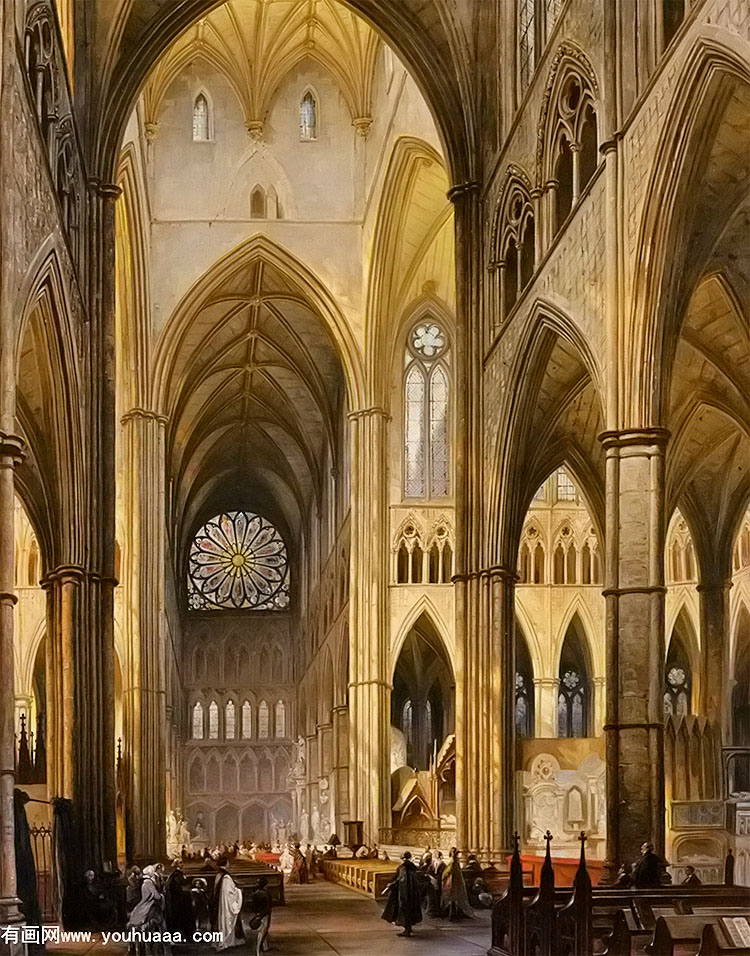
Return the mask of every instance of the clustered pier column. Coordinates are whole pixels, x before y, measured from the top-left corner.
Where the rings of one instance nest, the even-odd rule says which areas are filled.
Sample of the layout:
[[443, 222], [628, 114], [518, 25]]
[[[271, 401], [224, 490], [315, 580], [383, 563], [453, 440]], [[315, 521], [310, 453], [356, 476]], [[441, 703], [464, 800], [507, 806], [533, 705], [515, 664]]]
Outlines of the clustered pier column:
[[387, 415], [381, 407], [372, 407], [351, 413], [352, 483], [351, 554], [358, 556], [352, 567], [350, 601], [350, 673], [349, 696], [350, 731], [350, 814], [352, 819], [364, 821], [364, 841], [370, 845], [380, 841], [380, 830], [390, 825], [390, 657], [386, 625], [386, 603], [389, 549], [388, 544], [386, 494], [386, 435]]
[[664, 448], [669, 434], [661, 428], [605, 432], [600, 436], [606, 452], [606, 527], [607, 549], [605, 595], [606, 603], [606, 653], [607, 673], [605, 734], [607, 773], [607, 877], [613, 876], [621, 862], [637, 860], [642, 842], [652, 841], [658, 854], [665, 853], [663, 716], [664, 606], [666, 590], [664, 584]]

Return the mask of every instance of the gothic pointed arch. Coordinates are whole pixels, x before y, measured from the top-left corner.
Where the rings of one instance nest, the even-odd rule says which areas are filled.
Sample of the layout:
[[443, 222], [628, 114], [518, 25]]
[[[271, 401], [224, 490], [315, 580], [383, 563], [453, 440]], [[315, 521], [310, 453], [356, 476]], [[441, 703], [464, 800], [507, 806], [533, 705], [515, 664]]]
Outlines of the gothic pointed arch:
[[[401, 136], [395, 142], [387, 164], [383, 189], [378, 208], [373, 239], [368, 291], [366, 329], [367, 352], [366, 367], [379, 401], [385, 404], [388, 379], [381, 372], [389, 367], [393, 338], [400, 326], [409, 304], [415, 297], [412, 278], [422, 260], [443, 230], [450, 229], [453, 212], [446, 194], [449, 185], [444, 165], [436, 150], [423, 141], [413, 137]], [[451, 303], [454, 298], [451, 237], [449, 244], [441, 247], [441, 256], [445, 258], [444, 287], [437, 290], [439, 300]]]
[[679, 717], [694, 713], [695, 703], [699, 699], [700, 657], [697, 637], [691, 620], [683, 604], [678, 614], [667, 643], [664, 671], [664, 714]]
[[505, 399], [498, 418], [495, 434], [488, 437], [494, 448], [488, 492], [490, 513], [487, 525], [487, 561], [492, 564], [515, 569], [522, 524], [533, 495], [551, 471], [563, 464], [567, 465], [584, 491], [592, 517], [601, 538], [604, 521], [604, 459], [598, 436], [603, 429], [603, 408], [600, 371], [597, 359], [575, 323], [557, 306], [548, 301], [537, 300], [532, 307], [530, 320], [519, 342], [510, 365]]
[[557, 725], [558, 737], [586, 737], [592, 735], [594, 702], [591, 665], [590, 646], [580, 618], [576, 612], [571, 619], [561, 646], [558, 666], [559, 682], [557, 709]]
[[514, 683], [515, 705], [515, 731], [517, 737], [533, 737], [535, 733], [535, 691], [533, 662], [523, 627], [517, 619], [515, 630], [515, 679]]
[[[739, 116], [746, 115], [750, 98], [750, 73], [746, 43], [718, 28], [702, 27], [684, 62], [662, 132], [645, 195], [639, 233], [631, 323], [636, 339], [637, 352], [626, 387], [640, 423], [648, 424], [664, 420], [674, 353], [684, 314], [686, 299], [732, 214], [745, 199], [750, 172], [744, 150], [732, 149], [732, 138], [737, 136]], [[711, 237], [704, 235], [677, 276], [672, 274], [671, 265], [676, 250], [690, 248], [691, 234], [706, 224], [705, 208], [711, 208]], [[707, 127], [713, 131], [710, 137], [705, 134]], [[683, 197], [690, 196], [688, 209]]]
[[[582, 95], [590, 97], [594, 104], [598, 106], [599, 88], [596, 73], [589, 59], [581, 48], [567, 39], [558, 48], [551, 64], [544, 92], [537, 130], [536, 165], [536, 183], [539, 188], [545, 188], [547, 175], [554, 162], [553, 148], [560, 118], [556, 112], [570, 79], [579, 80], [582, 90]], [[574, 128], [570, 127], [569, 132], [574, 135]]]
[[18, 490], [36, 530], [47, 568], [53, 568], [62, 563], [85, 565], [86, 529], [72, 515], [85, 513], [87, 486], [82, 474], [84, 453], [81, 418], [81, 376], [70, 311], [59, 261], [54, 246], [46, 245], [37, 257], [21, 290], [25, 297], [20, 306], [20, 321], [15, 342], [16, 392], [15, 405], [18, 428], [27, 445], [24, 459], [15, 472]]
[[[462, 182], [470, 179], [472, 147], [476, 130], [467, 120], [462, 91], [469, 67], [466, 51], [461, 38], [442, 17], [400, 7], [381, 7], [357, 0], [351, 6], [391, 43], [413, 74], [418, 86], [434, 113], [449, 159], [454, 182]], [[201, 0], [169, 10], [150, 10], [145, 0], [133, 0], [116, 10], [102, 54], [98, 85], [100, 107], [92, 120], [94, 146], [93, 167], [99, 169], [106, 182], [111, 180], [122, 133], [136, 98], [156, 63], [170, 44], [215, 5], [213, 0]], [[374, 60], [378, 44], [370, 44], [370, 55]], [[257, 116], [249, 116], [250, 120], [262, 120]], [[133, 56], [137, 48], [142, 55]]]
[[430, 618], [423, 612], [410, 629], [396, 660], [393, 674], [391, 698], [391, 723], [405, 734], [409, 766], [426, 769], [435, 750], [440, 749], [448, 734], [453, 731], [455, 702], [453, 670], [443, 642]]

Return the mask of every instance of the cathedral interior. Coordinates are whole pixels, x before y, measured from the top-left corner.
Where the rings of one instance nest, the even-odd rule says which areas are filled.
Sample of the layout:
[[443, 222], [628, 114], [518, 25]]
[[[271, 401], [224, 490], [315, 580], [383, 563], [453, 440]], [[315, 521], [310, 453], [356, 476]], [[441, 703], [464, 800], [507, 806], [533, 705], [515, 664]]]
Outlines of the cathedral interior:
[[28, 794], [27, 820], [43, 844], [59, 797], [73, 807], [81, 868], [103, 873], [166, 857], [174, 842], [345, 843], [353, 821], [367, 846], [458, 849], [505, 868], [517, 834], [523, 859], [542, 860], [551, 831], [553, 857], [577, 858], [583, 829], [590, 873], [604, 884], [650, 840], [679, 884], [691, 865], [704, 883], [721, 883], [731, 850], [736, 885], [750, 886], [750, 6], [737, 0], [8, 0], [1, 5], [0, 261], [0, 926], [19, 921], [14, 842], [14, 789]]

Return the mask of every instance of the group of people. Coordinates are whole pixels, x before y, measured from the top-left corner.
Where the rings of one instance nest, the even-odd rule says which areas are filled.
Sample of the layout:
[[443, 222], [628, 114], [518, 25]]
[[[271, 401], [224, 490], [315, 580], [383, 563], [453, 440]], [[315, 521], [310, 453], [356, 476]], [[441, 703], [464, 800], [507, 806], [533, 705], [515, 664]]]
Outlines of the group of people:
[[[633, 887], [641, 889], [650, 888], [657, 888], [671, 883], [672, 879], [667, 870], [668, 863], [655, 852], [653, 843], [645, 842], [641, 847], [641, 855], [634, 864], [624, 863], [620, 867], [615, 885], [621, 888], [628, 888]], [[700, 885], [701, 881], [693, 866], [687, 866], [682, 884], [690, 886]]]
[[171, 946], [154, 938], [170, 934], [173, 941], [177, 933], [184, 944], [193, 943], [195, 931], [213, 931], [220, 935], [214, 949], [221, 951], [244, 943], [252, 932], [256, 935], [256, 956], [267, 949], [272, 904], [265, 877], [258, 878], [247, 903], [249, 918], [246, 925], [242, 921], [243, 892], [229, 873], [227, 856], [216, 860], [212, 885], [205, 877], [194, 877], [191, 882], [182, 870], [182, 861], [175, 860], [168, 875], [161, 863], [130, 869], [127, 878], [126, 903], [128, 914], [127, 929], [134, 938], [130, 951], [139, 956], [167, 956]]
[[382, 893], [388, 897], [382, 918], [403, 928], [400, 936], [411, 937], [413, 926], [421, 922], [424, 912], [431, 917], [448, 919], [453, 921], [473, 916], [473, 908], [489, 907], [493, 900], [483, 877], [481, 865], [473, 854], [469, 855], [465, 867], [461, 866], [458, 850], [454, 847], [450, 851], [448, 861], [444, 860], [442, 852], [427, 850], [417, 866], [409, 850], [405, 852], [393, 880]]

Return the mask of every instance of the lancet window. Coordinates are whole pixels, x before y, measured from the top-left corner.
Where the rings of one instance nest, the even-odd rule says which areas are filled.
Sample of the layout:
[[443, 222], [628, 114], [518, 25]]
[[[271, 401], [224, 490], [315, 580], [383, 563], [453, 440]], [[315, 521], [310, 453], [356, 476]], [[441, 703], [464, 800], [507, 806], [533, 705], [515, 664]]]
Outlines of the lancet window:
[[243, 739], [250, 739], [252, 736], [252, 707], [248, 700], [244, 700], [242, 707], [241, 730], [241, 735]]
[[564, 642], [559, 669], [558, 718], [558, 737], [577, 738], [588, 736], [590, 701], [590, 682], [585, 655], [580, 639], [574, 629], [570, 628]]
[[260, 702], [258, 709], [258, 739], [267, 739], [269, 736], [269, 710], [267, 702], [264, 700]]
[[673, 635], [670, 645], [665, 667], [664, 684], [664, 716], [673, 715], [678, 717], [688, 715], [691, 710], [692, 681], [689, 660], [681, 641], [677, 636]]
[[209, 730], [208, 735], [209, 739], [219, 739], [219, 711], [217, 701], [212, 701], [209, 705]]
[[210, 124], [209, 105], [208, 100], [205, 94], [201, 92], [196, 96], [193, 107], [192, 120], [192, 138], [194, 142], [206, 142], [210, 140]]
[[315, 97], [311, 90], [307, 90], [303, 96], [300, 105], [299, 121], [300, 141], [314, 141], [317, 139], [318, 127], [318, 105]]
[[518, 60], [519, 90], [522, 97], [528, 87], [537, 64], [560, 14], [564, 0], [518, 0], [517, 14], [518, 32]]
[[558, 501], [577, 501], [577, 491], [574, 483], [564, 469], [559, 469], [556, 474], [556, 497]]
[[235, 739], [236, 733], [236, 710], [234, 702], [230, 700], [226, 705], [225, 712], [225, 735], [226, 739]]
[[198, 702], [193, 706], [192, 713], [192, 738], [197, 740], [204, 739], [204, 718], [202, 703]]
[[534, 696], [533, 673], [530, 657], [526, 643], [516, 626], [516, 632], [515, 710], [515, 726], [517, 737], [530, 737], [534, 735]]
[[283, 700], [278, 700], [275, 706], [275, 737], [280, 738], [286, 737], [286, 707]]
[[427, 498], [447, 496], [450, 492], [450, 401], [449, 344], [447, 336], [441, 325], [427, 317], [411, 330], [405, 352], [404, 393], [404, 493], [406, 497]]

